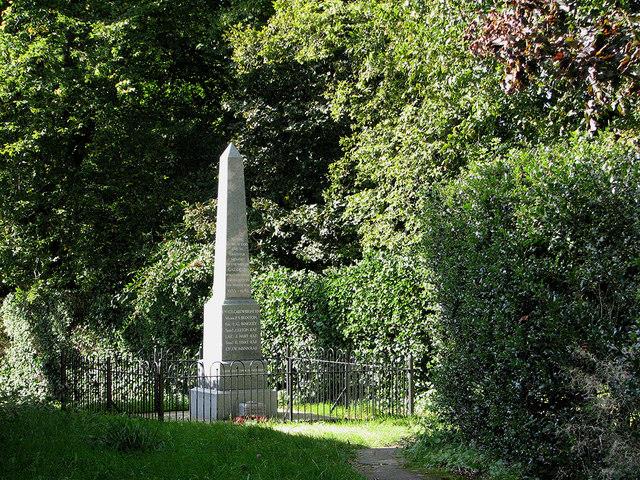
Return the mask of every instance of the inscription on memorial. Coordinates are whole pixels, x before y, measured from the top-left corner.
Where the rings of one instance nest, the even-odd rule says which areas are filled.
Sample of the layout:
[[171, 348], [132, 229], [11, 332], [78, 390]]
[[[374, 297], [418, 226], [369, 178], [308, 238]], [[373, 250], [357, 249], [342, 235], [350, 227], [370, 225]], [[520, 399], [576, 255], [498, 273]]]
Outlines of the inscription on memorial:
[[227, 245], [226, 272], [226, 292], [228, 297], [233, 298], [245, 298], [250, 297], [250, 275], [247, 267], [248, 263], [248, 247], [246, 243], [241, 241], [236, 241]]
[[259, 314], [257, 305], [248, 305], [244, 306], [224, 306], [224, 324], [223, 329], [224, 349], [225, 353], [242, 352], [251, 351], [256, 352], [260, 352], [260, 331]]

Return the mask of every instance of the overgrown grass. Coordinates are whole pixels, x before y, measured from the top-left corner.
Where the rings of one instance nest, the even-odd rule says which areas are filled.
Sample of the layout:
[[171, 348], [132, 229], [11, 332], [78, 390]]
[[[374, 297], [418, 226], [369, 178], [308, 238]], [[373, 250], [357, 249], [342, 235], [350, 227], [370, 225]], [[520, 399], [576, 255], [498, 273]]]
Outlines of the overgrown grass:
[[503, 462], [494, 458], [490, 455], [475, 448], [462, 440], [459, 434], [454, 430], [442, 424], [434, 414], [430, 414], [421, 419], [421, 424], [418, 428], [419, 432], [405, 449], [404, 454], [412, 467], [423, 469], [434, 473], [443, 471], [460, 475], [460, 478], [470, 478], [486, 480], [519, 480], [523, 479], [522, 470], [519, 465], [507, 465]]
[[0, 410], [0, 477], [4, 480], [63, 480], [179, 479], [200, 480], [245, 480], [310, 479], [362, 480], [347, 462], [359, 444], [354, 434], [351, 442], [319, 436], [311, 436], [302, 430], [295, 435], [276, 430], [270, 425], [236, 425], [225, 422], [206, 424], [179, 422], [157, 422], [148, 420], [92, 414], [68, 413], [48, 408], [18, 407]]
[[165, 435], [161, 432], [158, 424], [149, 426], [148, 422], [133, 421], [129, 418], [120, 416], [113, 416], [111, 417], [96, 417], [95, 419], [101, 424], [96, 433], [91, 439], [96, 445], [124, 452], [162, 450], [165, 445]]

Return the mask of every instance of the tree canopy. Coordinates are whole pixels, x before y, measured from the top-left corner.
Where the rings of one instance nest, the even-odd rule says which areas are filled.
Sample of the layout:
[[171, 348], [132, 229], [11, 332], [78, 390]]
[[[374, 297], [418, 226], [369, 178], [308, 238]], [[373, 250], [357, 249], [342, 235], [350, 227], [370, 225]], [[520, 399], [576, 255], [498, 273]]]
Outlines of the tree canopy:
[[3, 375], [15, 389], [29, 389], [24, 372], [47, 372], [59, 350], [136, 349], [155, 344], [195, 350], [200, 342], [202, 305], [212, 290], [217, 158], [230, 140], [245, 154], [254, 288], [262, 304], [265, 351], [292, 342], [294, 349], [341, 344], [363, 356], [416, 354], [422, 390], [435, 385], [438, 410], [461, 436], [544, 479], [579, 472], [601, 479], [614, 470], [620, 479], [635, 467], [619, 459], [637, 447], [639, 319], [638, 141], [639, 137], [640, 13], [637, 2], [624, 0], [403, 1], [381, 0], [131, 0], [119, 1], [16, 0], [0, 3], [0, 270], [1, 317], [7, 339]]

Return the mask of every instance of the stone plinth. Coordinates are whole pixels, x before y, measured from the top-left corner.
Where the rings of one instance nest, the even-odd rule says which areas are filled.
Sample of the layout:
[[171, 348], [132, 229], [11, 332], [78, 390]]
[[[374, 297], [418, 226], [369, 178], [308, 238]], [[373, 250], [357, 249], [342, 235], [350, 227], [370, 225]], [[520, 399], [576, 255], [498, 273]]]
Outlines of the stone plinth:
[[219, 420], [230, 419], [242, 415], [256, 415], [255, 411], [264, 412], [261, 416], [275, 417], [277, 413], [277, 392], [269, 389], [257, 389], [243, 390], [237, 389], [221, 390], [199, 387], [190, 390], [190, 418], [201, 420]]

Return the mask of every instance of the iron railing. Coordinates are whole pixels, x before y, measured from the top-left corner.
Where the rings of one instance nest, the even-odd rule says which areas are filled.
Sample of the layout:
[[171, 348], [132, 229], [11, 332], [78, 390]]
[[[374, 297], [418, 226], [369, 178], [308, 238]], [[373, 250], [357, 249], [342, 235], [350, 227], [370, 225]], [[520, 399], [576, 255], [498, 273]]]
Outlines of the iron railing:
[[[240, 416], [275, 417], [286, 420], [306, 420], [369, 419], [384, 416], [405, 416], [413, 414], [413, 367], [411, 357], [405, 362], [359, 362], [343, 352], [325, 351], [313, 358], [292, 355], [288, 350], [284, 355], [248, 362], [219, 362], [205, 366], [201, 360], [181, 358], [166, 352], [157, 351], [149, 355], [126, 355], [120, 354], [93, 356], [67, 355], [61, 359], [59, 399], [63, 408], [116, 412], [165, 420], [201, 420], [226, 419]], [[216, 400], [212, 402], [211, 395], [216, 395]]]

